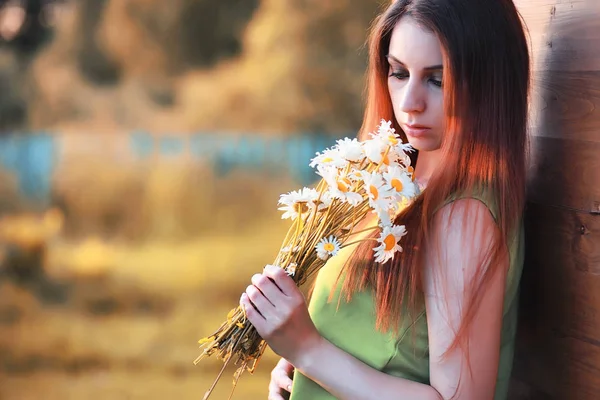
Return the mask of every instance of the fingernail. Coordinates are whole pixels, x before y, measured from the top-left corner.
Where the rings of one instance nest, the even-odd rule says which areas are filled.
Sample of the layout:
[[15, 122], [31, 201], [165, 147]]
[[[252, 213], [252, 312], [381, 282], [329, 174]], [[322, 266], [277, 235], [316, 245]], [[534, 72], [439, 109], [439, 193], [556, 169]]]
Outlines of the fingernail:
[[287, 386], [287, 391], [290, 392], [291, 392], [292, 388], [292, 385], [291, 384]]

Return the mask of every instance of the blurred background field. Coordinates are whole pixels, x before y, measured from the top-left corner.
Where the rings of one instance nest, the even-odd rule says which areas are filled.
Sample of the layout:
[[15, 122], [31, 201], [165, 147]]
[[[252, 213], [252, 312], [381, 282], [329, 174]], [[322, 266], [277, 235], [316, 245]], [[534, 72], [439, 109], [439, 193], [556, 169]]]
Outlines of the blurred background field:
[[[208, 359], [195, 366], [191, 363], [199, 353], [197, 340], [211, 333], [237, 303], [251, 276], [272, 260], [288, 226], [276, 208], [279, 194], [313, 183], [315, 175], [306, 165], [315, 152], [332, 144], [337, 137], [354, 135], [361, 123], [366, 31], [381, 1], [237, 0], [13, 0], [0, 2], [0, 314], [0, 399], [201, 399], [222, 363]], [[236, 399], [266, 398], [268, 375], [277, 358], [268, 351], [255, 376], [244, 375], [237, 390]], [[232, 368], [219, 385], [213, 398], [225, 399], [230, 389]]]

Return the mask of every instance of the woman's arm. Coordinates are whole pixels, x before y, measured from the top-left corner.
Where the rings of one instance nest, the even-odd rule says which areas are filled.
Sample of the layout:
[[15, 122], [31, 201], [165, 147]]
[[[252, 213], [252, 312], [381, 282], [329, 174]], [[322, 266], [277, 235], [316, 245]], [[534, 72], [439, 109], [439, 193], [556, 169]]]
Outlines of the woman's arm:
[[335, 346], [320, 335], [311, 320], [302, 294], [281, 268], [267, 266], [263, 274], [255, 275], [252, 279], [253, 285], [249, 286], [240, 301], [246, 310], [247, 316], [258, 332], [267, 342], [274, 352], [291, 362], [297, 370], [316, 382], [340, 400], [395, 399], [437, 400], [442, 399], [431, 386], [391, 376], [372, 368], [356, 358]]
[[432, 386], [405, 379], [400, 378], [384, 373], [369, 366], [322, 338], [319, 344], [300, 356], [294, 365], [297, 370], [317, 383], [337, 398], [341, 400], [384, 400], [388, 399], [417, 400], [439, 400], [444, 399]]
[[[429, 338], [430, 358], [430, 384], [437, 389], [444, 399], [449, 399], [456, 394], [455, 399], [493, 399], [498, 371], [505, 287], [508, 259], [504, 257], [491, 276], [478, 303], [466, 334], [468, 356], [458, 347], [444, 356], [462, 322], [466, 303], [485, 271], [482, 259], [492, 245], [498, 228], [488, 208], [481, 202], [475, 199], [462, 199], [442, 208], [435, 216], [432, 242], [428, 246], [423, 277]], [[460, 379], [460, 389], [456, 390]]]
[[[424, 274], [429, 331], [431, 383], [427, 385], [389, 375], [372, 368], [322, 338], [310, 320], [302, 296], [291, 279], [279, 268], [266, 268], [264, 274], [253, 277], [253, 283], [242, 297], [241, 302], [246, 308], [249, 319], [276, 353], [287, 359], [301, 372], [341, 400], [394, 399], [445, 400], [453, 397], [460, 378], [461, 389], [455, 400], [480, 400], [493, 398], [497, 370], [504, 287], [504, 273], [494, 276], [469, 329], [471, 373], [469, 374], [465, 356], [460, 349], [454, 350], [444, 359], [440, 358], [454, 337], [454, 331], [462, 319], [457, 311], [463, 303], [463, 290], [473, 273], [479, 266], [476, 255], [467, 249], [484, 249], [492, 240], [495, 224], [486, 207], [476, 200], [461, 200], [455, 203], [455, 210], [450, 217], [448, 206], [441, 210], [436, 218], [433, 235], [438, 246], [428, 246], [426, 260], [429, 265]], [[440, 277], [450, 277], [449, 282], [439, 285]], [[469, 215], [465, 214], [468, 205]]]

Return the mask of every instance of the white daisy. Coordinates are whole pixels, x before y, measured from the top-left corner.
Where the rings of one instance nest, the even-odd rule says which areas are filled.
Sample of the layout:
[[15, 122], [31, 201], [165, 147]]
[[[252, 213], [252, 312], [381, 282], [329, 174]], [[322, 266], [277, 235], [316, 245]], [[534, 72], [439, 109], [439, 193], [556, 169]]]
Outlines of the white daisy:
[[384, 263], [393, 258], [395, 253], [404, 251], [398, 243], [403, 236], [406, 235], [406, 230], [404, 225], [393, 225], [391, 226], [385, 226], [379, 238], [377, 239], [380, 245], [374, 248], [375, 256], [375, 261], [379, 263]]
[[318, 257], [323, 260], [327, 260], [330, 256], [334, 256], [340, 251], [341, 245], [335, 236], [331, 235], [327, 238], [322, 238], [316, 246], [315, 248], [317, 252]]
[[[409, 143], [403, 143], [401, 139], [402, 138], [398, 138], [398, 142], [397, 144], [393, 146], [396, 152], [401, 153], [409, 153], [417, 151], [412, 147], [413, 146]], [[405, 164], [406, 166], [410, 165], [410, 159], [408, 158], [407, 160], [408, 164]]]
[[376, 164], [384, 164], [386, 163], [383, 157], [385, 153], [388, 146], [385, 141], [381, 140], [377, 135], [372, 138], [363, 142], [363, 146], [364, 152], [367, 158], [372, 162]]
[[338, 168], [344, 168], [349, 162], [342, 155], [338, 147], [334, 146], [333, 148], [324, 150], [322, 153], [316, 153], [316, 155], [311, 161], [309, 165], [313, 168], [317, 166], [332, 166]]
[[385, 179], [386, 184], [385, 186], [386, 190], [392, 191], [395, 195], [407, 198], [413, 198], [417, 193], [417, 188], [408, 172], [404, 169], [398, 166], [390, 166], [387, 171], [382, 174]]
[[390, 201], [387, 208], [379, 207], [373, 208], [372, 212], [378, 216], [379, 221], [378, 225], [383, 228], [387, 226], [388, 227], [393, 224], [392, 220], [395, 215], [394, 210], [395, 210], [394, 205], [392, 201]]
[[329, 254], [326, 252], [321, 252], [317, 250], [317, 254], [318, 258], [324, 261], [325, 261], [329, 258]]
[[290, 263], [285, 269], [285, 270], [289, 276], [294, 276], [296, 271], [296, 269], [298, 265], [295, 263]]
[[414, 168], [411, 164], [413, 163], [408, 155], [409, 154], [404, 153], [404, 157], [400, 160], [405, 171], [411, 178], [414, 182]]
[[330, 206], [333, 200], [333, 198], [330, 192], [329, 191], [325, 191], [319, 198], [318, 193], [317, 194], [316, 198], [312, 201], [308, 203], [308, 205], [313, 211], [316, 207], [316, 211], [319, 212], [327, 210]]
[[371, 173], [364, 171], [361, 173], [364, 184], [364, 189], [369, 199], [369, 203], [372, 208], [380, 208], [385, 210], [389, 209], [390, 202], [388, 198], [394, 194], [390, 190], [385, 187], [386, 182], [384, 180], [381, 174], [375, 172]]
[[354, 206], [358, 205], [363, 199], [362, 195], [353, 191], [352, 190], [353, 183], [347, 175], [340, 175], [339, 171], [335, 168], [330, 167], [328, 168], [318, 164], [317, 169], [317, 174], [323, 177], [328, 185], [331, 198], [337, 198]]
[[390, 121], [386, 121], [385, 119], [381, 119], [380, 124], [378, 127], [378, 135], [394, 134], [395, 130], [392, 126], [392, 122]]
[[307, 216], [310, 212], [309, 203], [314, 201], [318, 196], [319, 193], [314, 189], [306, 188], [306, 187], [298, 191], [293, 191], [289, 193], [281, 195], [278, 204], [282, 205], [284, 206], [277, 209], [286, 212], [282, 215], [282, 219], [287, 219], [289, 218], [294, 219], [300, 216], [303, 218]]
[[387, 159], [384, 159], [384, 164], [388, 166], [397, 164], [401, 163], [405, 166], [410, 165], [411, 161], [409, 156], [401, 146], [405, 145], [397, 145], [395, 146], [391, 146], [387, 154]]
[[377, 134], [371, 134], [372, 137], [378, 138], [388, 145], [392, 147], [392, 151], [396, 153], [400, 153], [409, 152], [415, 151], [413, 147], [408, 143], [403, 143], [402, 138], [396, 133], [394, 127], [393, 129], [391, 121], [386, 121], [382, 119], [380, 125], [379, 125]]
[[378, 125], [378, 130], [377, 134], [370, 134], [374, 137], [381, 139], [386, 144], [391, 146], [395, 146], [399, 143], [402, 143], [400, 136], [396, 133], [394, 128], [392, 128], [392, 121], [386, 121], [382, 119], [379, 126]]
[[350, 180], [354, 182], [361, 181], [362, 179], [363, 170], [352, 168], [348, 174], [347, 176], [351, 179]]
[[361, 143], [356, 139], [343, 138], [337, 141], [337, 146], [339, 150], [341, 157], [348, 161], [356, 163], [364, 160], [365, 156], [363, 148]]
[[279, 250], [283, 253], [297, 253], [300, 249], [299, 245], [292, 248], [291, 246], [286, 246]]
[[392, 206], [390, 210], [390, 218], [394, 218], [415, 199], [413, 198], [409, 199], [405, 197], [400, 197], [396, 202], [392, 203]]
[[402, 162], [410, 161], [408, 155], [401, 150], [398, 146], [391, 146], [379, 137], [376, 137], [367, 141], [363, 142], [365, 153], [368, 159], [375, 164], [379, 165], [384, 169], [389, 166]]

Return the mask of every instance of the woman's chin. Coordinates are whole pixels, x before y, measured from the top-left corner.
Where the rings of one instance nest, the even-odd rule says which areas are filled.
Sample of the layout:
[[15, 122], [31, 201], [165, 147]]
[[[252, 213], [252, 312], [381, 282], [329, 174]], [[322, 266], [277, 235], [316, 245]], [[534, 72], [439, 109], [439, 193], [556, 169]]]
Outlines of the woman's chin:
[[408, 137], [408, 143], [416, 150], [420, 152], [432, 152], [440, 149], [440, 145], [434, 141], [423, 138], [418, 138]]

